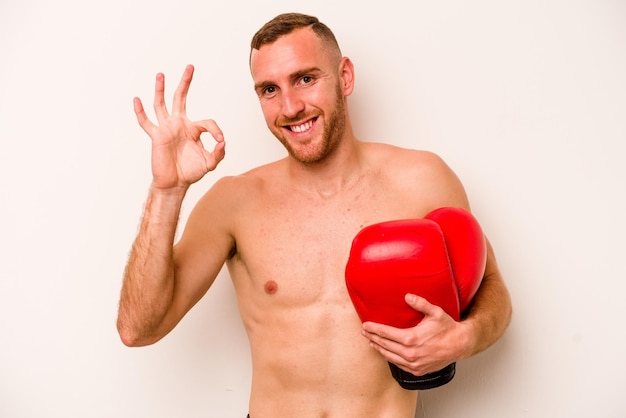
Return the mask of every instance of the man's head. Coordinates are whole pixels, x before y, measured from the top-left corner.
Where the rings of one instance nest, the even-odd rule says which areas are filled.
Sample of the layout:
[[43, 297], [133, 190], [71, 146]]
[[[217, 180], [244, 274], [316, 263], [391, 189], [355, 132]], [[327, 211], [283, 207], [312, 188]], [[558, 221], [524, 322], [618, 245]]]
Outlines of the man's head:
[[307, 27], [311, 28], [329, 50], [335, 53], [338, 60], [341, 56], [341, 52], [337, 41], [331, 29], [316, 17], [298, 13], [285, 13], [277, 16], [269, 21], [260, 28], [253, 37], [251, 41], [251, 55], [253, 50], [258, 50], [264, 45], [273, 43], [280, 37], [292, 33], [294, 30]]
[[350, 60], [342, 56], [336, 40], [329, 28], [314, 17], [291, 13], [278, 16], [267, 23], [254, 35], [251, 45], [250, 68], [267, 126], [286, 148], [293, 158], [305, 164], [314, 164], [322, 161], [333, 152], [341, 142], [349, 125], [346, 106], [346, 97], [352, 92], [354, 71]]

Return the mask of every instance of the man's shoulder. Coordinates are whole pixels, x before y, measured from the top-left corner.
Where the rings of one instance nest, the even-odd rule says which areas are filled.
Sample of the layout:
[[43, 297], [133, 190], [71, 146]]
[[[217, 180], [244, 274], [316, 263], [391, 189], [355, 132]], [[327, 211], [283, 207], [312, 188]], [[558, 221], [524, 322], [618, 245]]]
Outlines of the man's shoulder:
[[405, 170], [442, 170], [447, 169], [446, 163], [439, 155], [432, 151], [420, 149], [413, 149], [385, 143], [370, 142], [365, 144], [364, 148], [371, 158], [381, 164], [392, 169]]
[[387, 181], [396, 194], [404, 196], [407, 200], [411, 199], [416, 201], [415, 204], [421, 207], [432, 208], [442, 206], [464, 206], [466, 202], [465, 194], [462, 184], [454, 172], [440, 156], [433, 151], [411, 149], [385, 144], [372, 144], [369, 154], [379, 167], [379, 171]]
[[251, 199], [255, 194], [262, 192], [265, 187], [276, 179], [280, 177], [278, 173], [281, 165], [281, 160], [274, 162], [259, 166], [239, 174], [224, 176], [217, 180], [207, 193], [217, 195], [221, 198], [226, 199], [237, 199], [244, 198], [247, 200]]

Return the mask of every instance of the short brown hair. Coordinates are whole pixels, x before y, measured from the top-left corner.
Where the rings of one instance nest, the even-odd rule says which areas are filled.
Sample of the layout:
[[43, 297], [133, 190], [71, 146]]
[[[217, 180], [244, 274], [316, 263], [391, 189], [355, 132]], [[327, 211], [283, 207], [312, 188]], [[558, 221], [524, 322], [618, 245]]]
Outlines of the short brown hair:
[[338, 43], [331, 29], [316, 17], [299, 13], [285, 13], [277, 16], [263, 25], [256, 33], [251, 40], [251, 49], [259, 49], [264, 45], [273, 43], [279, 38], [290, 33], [299, 28], [310, 27], [316, 34], [320, 38], [324, 41], [328, 42], [331, 47], [336, 49], [341, 54]]

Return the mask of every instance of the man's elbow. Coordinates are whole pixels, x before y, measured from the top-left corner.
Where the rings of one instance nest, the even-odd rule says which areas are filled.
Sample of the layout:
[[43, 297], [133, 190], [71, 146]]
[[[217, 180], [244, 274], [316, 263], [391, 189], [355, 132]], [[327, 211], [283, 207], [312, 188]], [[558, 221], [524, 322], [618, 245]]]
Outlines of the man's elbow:
[[159, 338], [151, 336], [143, 332], [141, 332], [137, 329], [128, 325], [122, 320], [118, 319], [117, 324], [117, 330], [121, 341], [125, 346], [130, 347], [140, 347], [150, 345], [154, 343], [159, 340]]
[[121, 327], [118, 324], [118, 334], [122, 343], [128, 347], [137, 347], [142, 346], [140, 339], [137, 333], [134, 333], [126, 329]]

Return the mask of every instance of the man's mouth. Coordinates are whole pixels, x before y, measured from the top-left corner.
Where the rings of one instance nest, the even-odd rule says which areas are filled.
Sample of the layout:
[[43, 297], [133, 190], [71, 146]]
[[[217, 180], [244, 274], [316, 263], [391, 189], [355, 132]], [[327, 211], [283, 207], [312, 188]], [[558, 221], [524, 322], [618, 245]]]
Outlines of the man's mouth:
[[303, 133], [311, 129], [316, 118], [313, 118], [299, 124], [289, 125], [286, 126], [289, 130], [295, 133]]

